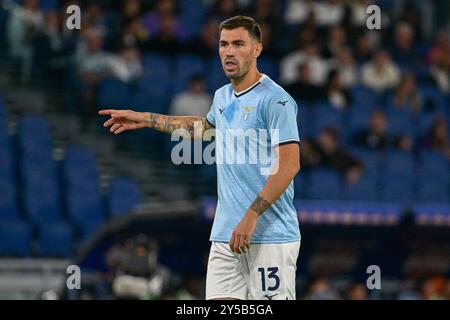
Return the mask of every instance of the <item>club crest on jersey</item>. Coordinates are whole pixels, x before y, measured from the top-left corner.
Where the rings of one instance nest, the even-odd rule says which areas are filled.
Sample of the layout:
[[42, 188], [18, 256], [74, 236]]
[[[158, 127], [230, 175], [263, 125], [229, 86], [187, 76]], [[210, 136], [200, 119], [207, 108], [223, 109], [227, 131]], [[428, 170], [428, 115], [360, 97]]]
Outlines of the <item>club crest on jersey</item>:
[[254, 108], [254, 106], [243, 106], [244, 112], [244, 120], [247, 120], [248, 116], [250, 113]]

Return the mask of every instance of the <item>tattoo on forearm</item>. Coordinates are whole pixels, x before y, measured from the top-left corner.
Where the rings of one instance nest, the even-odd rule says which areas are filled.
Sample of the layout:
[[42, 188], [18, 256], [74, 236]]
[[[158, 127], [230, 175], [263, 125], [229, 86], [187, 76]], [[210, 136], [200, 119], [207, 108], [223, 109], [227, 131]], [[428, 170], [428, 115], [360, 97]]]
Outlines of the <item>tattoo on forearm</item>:
[[271, 205], [271, 203], [263, 198], [259, 196], [254, 200], [254, 201], [250, 207], [250, 209], [254, 211], [259, 215], [263, 214]]
[[148, 125], [149, 127], [161, 132], [170, 134], [174, 131], [178, 129], [184, 129], [188, 132], [188, 137], [195, 139], [202, 139], [203, 133], [205, 130], [211, 128], [205, 117], [197, 116], [170, 116], [153, 113], [150, 113], [148, 119]]

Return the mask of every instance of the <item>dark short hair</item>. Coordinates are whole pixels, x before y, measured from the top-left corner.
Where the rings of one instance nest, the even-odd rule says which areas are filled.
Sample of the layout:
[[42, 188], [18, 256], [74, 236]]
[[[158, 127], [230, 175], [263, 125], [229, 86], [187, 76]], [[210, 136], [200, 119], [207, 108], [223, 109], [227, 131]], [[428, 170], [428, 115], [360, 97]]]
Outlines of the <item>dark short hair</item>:
[[247, 16], [239, 15], [230, 18], [222, 22], [219, 26], [219, 34], [223, 29], [230, 30], [236, 29], [241, 27], [248, 31], [251, 37], [255, 38], [258, 42], [262, 42], [262, 34], [261, 29], [259, 25], [253, 18]]

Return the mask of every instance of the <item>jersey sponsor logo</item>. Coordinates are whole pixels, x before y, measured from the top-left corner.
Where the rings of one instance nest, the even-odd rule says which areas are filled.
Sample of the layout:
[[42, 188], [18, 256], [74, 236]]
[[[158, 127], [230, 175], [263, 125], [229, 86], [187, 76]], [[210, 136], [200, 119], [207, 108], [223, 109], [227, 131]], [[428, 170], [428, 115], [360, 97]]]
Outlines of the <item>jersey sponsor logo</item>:
[[218, 109], [220, 113], [221, 115], [223, 113], [225, 109], [224, 108], [220, 108]]
[[277, 104], [281, 104], [281, 105], [285, 106], [285, 104], [289, 101], [287, 100], [285, 101], [278, 101]]

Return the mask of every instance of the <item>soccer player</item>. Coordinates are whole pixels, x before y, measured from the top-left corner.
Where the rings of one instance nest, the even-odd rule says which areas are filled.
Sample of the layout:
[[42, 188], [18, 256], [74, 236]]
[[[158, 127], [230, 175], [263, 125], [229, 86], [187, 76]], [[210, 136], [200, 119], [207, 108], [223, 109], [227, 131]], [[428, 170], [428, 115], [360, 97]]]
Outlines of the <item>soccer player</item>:
[[[210, 111], [206, 116], [169, 116], [152, 113], [140, 113], [129, 110], [102, 110], [98, 114], [112, 116], [104, 124], [114, 135], [129, 130], [148, 127], [171, 134], [175, 129], [185, 129], [192, 138], [203, 139], [205, 131], [212, 128], [223, 133], [235, 129], [267, 130], [267, 134], [263, 146], [273, 150], [277, 160], [277, 168], [268, 174], [262, 174], [263, 163], [242, 164], [226, 163], [217, 163], [218, 189], [218, 202], [210, 238], [211, 244], [206, 280], [206, 299], [295, 299], [296, 265], [300, 247], [300, 233], [296, 211], [293, 204], [293, 179], [300, 169], [300, 153], [296, 103], [287, 92], [266, 75], [260, 73], [257, 68], [257, 60], [262, 51], [261, 28], [251, 17], [235, 16], [224, 21], [219, 28], [220, 36], [219, 53], [224, 72], [231, 82], [216, 91]], [[222, 147], [225, 153], [232, 152], [235, 145], [224, 143], [223, 147], [217, 144], [216, 155]]]

